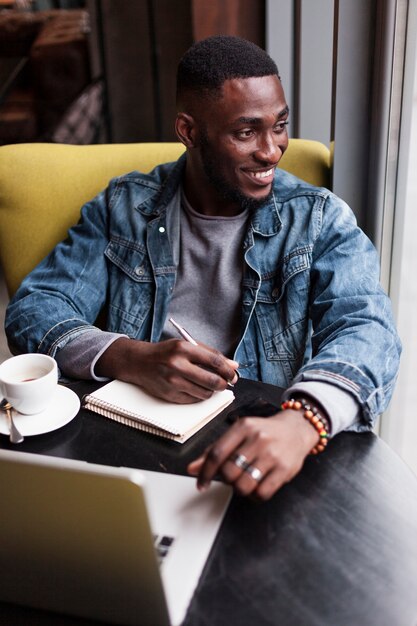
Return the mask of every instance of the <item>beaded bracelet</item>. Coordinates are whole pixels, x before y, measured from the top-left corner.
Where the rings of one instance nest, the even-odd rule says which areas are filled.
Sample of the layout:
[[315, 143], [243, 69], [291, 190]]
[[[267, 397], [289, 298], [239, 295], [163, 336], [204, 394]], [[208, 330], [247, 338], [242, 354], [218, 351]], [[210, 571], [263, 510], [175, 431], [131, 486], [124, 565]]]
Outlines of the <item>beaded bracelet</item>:
[[304, 416], [316, 430], [320, 436], [320, 440], [309, 453], [315, 455], [324, 451], [327, 445], [329, 436], [329, 429], [327, 421], [319, 412], [317, 408], [309, 403], [304, 399], [291, 399], [281, 404], [281, 410], [289, 409], [302, 411]]

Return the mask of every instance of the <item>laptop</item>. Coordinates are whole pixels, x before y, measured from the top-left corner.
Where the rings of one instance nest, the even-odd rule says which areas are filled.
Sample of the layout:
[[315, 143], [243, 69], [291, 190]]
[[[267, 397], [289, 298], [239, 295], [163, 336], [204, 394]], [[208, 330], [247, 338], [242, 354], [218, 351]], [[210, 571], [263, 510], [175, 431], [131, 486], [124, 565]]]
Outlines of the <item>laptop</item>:
[[207, 492], [198, 493], [194, 478], [128, 468], [104, 466], [78, 461], [14, 451], [0, 450], [0, 600], [125, 626], [176, 626], [182, 622], [227, 508], [231, 495], [231, 488], [215, 481]]

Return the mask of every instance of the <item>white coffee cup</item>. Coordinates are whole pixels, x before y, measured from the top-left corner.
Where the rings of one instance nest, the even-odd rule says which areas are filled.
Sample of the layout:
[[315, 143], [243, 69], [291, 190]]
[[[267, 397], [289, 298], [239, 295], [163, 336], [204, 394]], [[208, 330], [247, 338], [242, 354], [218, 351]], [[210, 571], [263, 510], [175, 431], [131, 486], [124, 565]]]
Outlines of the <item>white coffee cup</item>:
[[42, 412], [48, 405], [52, 398], [58, 382], [57, 365], [56, 361], [51, 357], [43, 354], [29, 353], [9, 358], [0, 365], [0, 390], [3, 397], [7, 399], [15, 409], [21, 413], [30, 415]]

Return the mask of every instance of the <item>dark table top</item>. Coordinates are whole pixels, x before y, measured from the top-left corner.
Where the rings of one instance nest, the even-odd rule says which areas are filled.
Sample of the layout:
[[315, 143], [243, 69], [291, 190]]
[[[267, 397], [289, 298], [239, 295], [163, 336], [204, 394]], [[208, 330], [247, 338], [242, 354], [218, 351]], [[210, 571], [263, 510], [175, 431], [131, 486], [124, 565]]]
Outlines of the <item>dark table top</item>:
[[[342, 433], [331, 441], [325, 453], [307, 460], [300, 474], [265, 504], [234, 496], [188, 611], [184, 626], [266, 625], [299, 626], [417, 626], [417, 479], [402, 461], [383, 441], [373, 434]], [[116, 423], [83, 410], [65, 427], [55, 432], [28, 438], [14, 449], [113, 465], [121, 465], [184, 474], [189, 461], [195, 457], [228, 426], [226, 415], [230, 408], [184, 445], [167, 441]], [[0, 603], [0, 625], [86, 625], [90, 622]], [[269, 385], [243, 380], [237, 384], [235, 405], [260, 396], [269, 401], [279, 402], [280, 390]], [[89, 383], [77, 383], [71, 386], [80, 396], [96, 387]], [[11, 449], [7, 437], [0, 435], [0, 447]]]

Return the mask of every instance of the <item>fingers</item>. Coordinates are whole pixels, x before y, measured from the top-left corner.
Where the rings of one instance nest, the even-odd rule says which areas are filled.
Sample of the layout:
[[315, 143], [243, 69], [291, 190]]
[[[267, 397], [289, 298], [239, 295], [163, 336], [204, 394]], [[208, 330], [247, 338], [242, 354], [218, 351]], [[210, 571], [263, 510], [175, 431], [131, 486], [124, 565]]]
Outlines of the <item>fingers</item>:
[[128, 364], [119, 379], [140, 385], [151, 394], [169, 401], [180, 403], [190, 403], [209, 398], [214, 391], [219, 391], [227, 388], [228, 381], [236, 378], [235, 370], [238, 364], [228, 359], [219, 352], [204, 346], [195, 346], [183, 340], [172, 339], [163, 342], [153, 343], [128, 340]]
[[266, 481], [272, 467], [265, 463], [249, 452], [249, 448], [244, 447], [239, 448], [239, 452], [234, 454], [227, 460], [222, 469], [222, 474], [226, 482], [233, 485], [236, 491], [243, 495], [249, 495], [256, 491], [261, 484]]
[[236, 370], [238, 365], [235, 361], [228, 359], [218, 351], [201, 345], [196, 346], [181, 340], [169, 340], [159, 344], [160, 350], [164, 350], [164, 363], [165, 367], [164, 378], [166, 383], [173, 389], [179, 389], [186, 394], [201, 400], [210, 396], [212, 392], [226, 389], [229, 383], [234, 384], [237, 380]]
[[[236, 361], [226, 358], [221, 352], [200, 343], [198, 346], [191, 346], [191, 358], [193, 363], [197, 365], [201, 369], [202, 367], [205, 376], [210, 373], [217, 377], [217, 383], [221, 384], [223, 389], [228, 384], [234, 384], [237, 382], [238, 378], [236, 371], [239, 365]], [[207, 380], [215, 380], [212, 378], [207, 378]], [[199, 371], [199, 375], [203, 374]]]
[[239, 364], [237, 361], [230, 359], [226, 359], [227, 363], [230, 365], [233, 370], [234, 374], [232, 379], [228, 380], [229, 384], [233, 385], [236, 384], [239, 378], [239, 374], [238, 370]]
[[237, 379], [236, 371], [238, 364], [234, 361], [226, 358], [219, 352], [206, 346], [194, 345], [182, 340], [173, 339], [156, 343], [135, 340], [122, 337], [111, 344], [97, 362], [95, 370], [100, 376], [115, 378], [138, 385], [154, 396], [176, 403], [190, 403], [209, 398], [213, 392], [225, 389], [230, 381], [234, 383]]
[[[283, 477], [281, 472], [274, 469], [273, 463], [267, 463], [263, 460], [253, 457], [245, 447], [241, 447], [238, 453], [233, 454], [224, 461], [218, 468], [217, 473], [221, 475], [224, 481], [228, 484], [233, 485], [234, 489], [241, 495], [245, 496], [254, 495], [262, 499], [269, 499], [281, 485], [286, 481]], [[197, 485], [200, 490], [206, 490], [210, 484], [210, 479], [206, 477], [206, 467], [203, 473], [202, 470], [206, 461], [211, 463], [211, 455], [209, 453], [197, 459], [188, 466], [188, 470], [191, 475], [198, 476], [198, 480]]]
[[[260, 460], [252, 460], [245, 469], [240, 464], [236, 465], [236, 459], [240, 456], [246, 457], [240, 453], [228, 458], [222, 467], [221, 474], [225, 483], [232, 485], [239, 494], [247, 496], [251, 495], [263, 500], [269, 500], [281, 486], [291, 478], [289, 474], [287, 479], [279, 469], [272, 468], [268, 471], [265, 464]], [[205, 455], [189, 464], [188, 469], [189, 473], [193, 476], [198, 476], [202, 468], [205, 461]], [[253, 470], [258, 470], [260, 474], [254, 474]], [[199, 489], [209, 488], [207, 484]]]
[[198, 488], [202, 490], [206, 489], [216, 474], [220, 474], [226, 483], [232, 484], [237, 491], [243, 495], [248, 495], [257, 490], [260, 484], [265, 481], [269, 482], [268, 475], [273, 471], [276, 461], [274, 455], [270, 453], [269, 449], [271, 445], [267, 438], [263, 436], [259, 428], [261, 420], [253, 418], [246, 420], [242, 420], [237, 423], [220, 439], [216, 443], [206, 450], [204, 454], [188, 466], [189, 473], [198, 477], [197, 482]]
[[189, 469], [190, 473], [196, 472], [198, 477], [197, 482], [198, 489], [207, 489], [212, 479], [226, 463], [231, 455], [245, 440], [245, 435], [241, 426], [241, 422], [239, 422], [222, 437], [205, 451], [204, 454], [193, 463], [189, 465]]
[[226, 483], [231, 484], [238, 493], [246, 496], [250, 495], [263, 500], [269, 499], [279, 488], [299, 472], [307, 455], [311, 449], [311, 435], [314, 439], [314, 433], [308, 433], [309, 437], [304, 437], [302, 430], [308, 425], [294, 418], [286, 412], [282, 412], [279, 416], [266, 419], [251, 417], [243, 419], [233, 425], [226, 434], [211, 446], [197, 459], [188, 466], [189, 473], [197, 477], [197, 487], [203, 491], [208, 488], [212, 479], [219, 474]]

